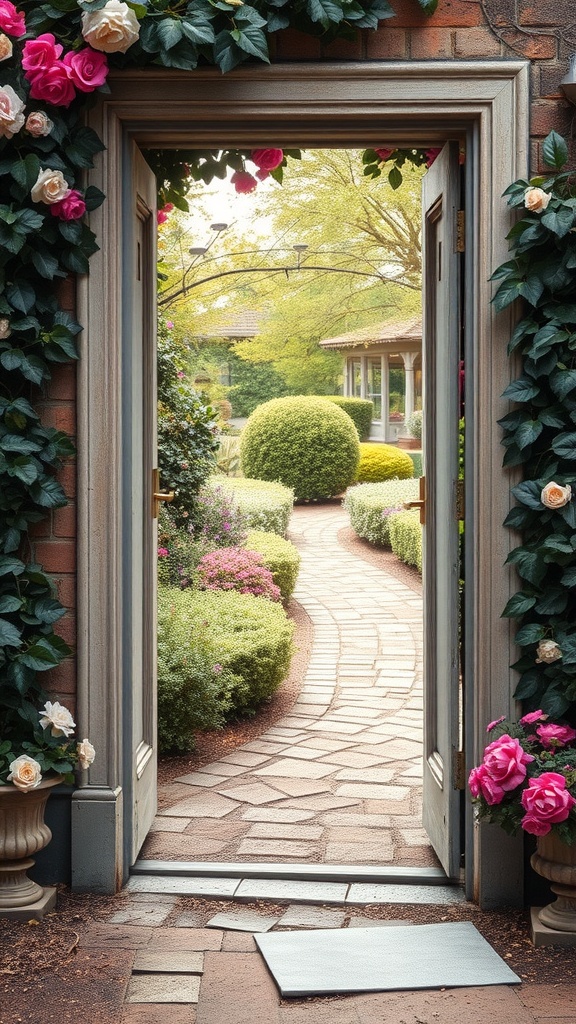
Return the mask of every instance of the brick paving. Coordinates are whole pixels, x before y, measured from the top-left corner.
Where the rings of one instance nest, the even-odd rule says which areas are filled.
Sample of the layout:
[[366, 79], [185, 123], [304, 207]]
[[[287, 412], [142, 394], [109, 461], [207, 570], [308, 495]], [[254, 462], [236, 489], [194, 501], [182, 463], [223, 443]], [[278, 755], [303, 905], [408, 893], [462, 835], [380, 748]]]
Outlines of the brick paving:
[[349, 524], [347, 514], [338, 506], [304, 506], [294, 509], [289, 536], [299, 548], [302, 561], [295, 597], [314, 623], [313, 647], [301, 693], [291, 712], [255, 740], [201, 769], [160, 788], [161, 810], [140, 854], [144, 859], [168, 860], [344, 863], [374, 865], [430, 866], [437, 863], [421, 825], [422, 744], [422, 600], [417, 581], [412, 586], [340, 546], [337, 533]]
[[[531, 984], [433, 990], [380, 992], [315, 999], [282, 999], [254, 942], [253, 933], [270, 929], [366, 927], [389, 927], [409, 924], [407, 920], [376, 920], [354, 912], [317, 906], [260, 907], [252, 909], [231, 903], [228, 912], [216, 903], [217, 916], [209, 905], [185, 915], [173, 896], [126, 893], [122, 911], [111, 915], [108, 921], [89, 924], [82, 932], [78, 946], [81, 959], [102, 957], [117, 964], [115, 998], [118, 1024], [253, 1024], [255, 1019], [261, 1024], [381, 1024], [474, 1024], [493, 1019], [512, 1024], [568, 1024], [576, 1019], [576, 986], [569, 984]], [[157, 911], [143, 923], [147, 909]]]

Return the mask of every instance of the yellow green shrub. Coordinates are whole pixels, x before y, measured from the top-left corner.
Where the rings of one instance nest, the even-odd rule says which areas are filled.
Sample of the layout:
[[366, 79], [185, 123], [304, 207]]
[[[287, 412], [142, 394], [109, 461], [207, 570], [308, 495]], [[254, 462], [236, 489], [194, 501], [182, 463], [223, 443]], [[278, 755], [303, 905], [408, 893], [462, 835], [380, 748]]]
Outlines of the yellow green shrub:
[[373, 482], [380, 482], [393, 479], [410, 479], [414, 474], [414, 465], [412, 460], [406, 452], [392, 445], [375, 442], [361, 442], [360, 447], [360, 459], [357, 478], [358, 483]]

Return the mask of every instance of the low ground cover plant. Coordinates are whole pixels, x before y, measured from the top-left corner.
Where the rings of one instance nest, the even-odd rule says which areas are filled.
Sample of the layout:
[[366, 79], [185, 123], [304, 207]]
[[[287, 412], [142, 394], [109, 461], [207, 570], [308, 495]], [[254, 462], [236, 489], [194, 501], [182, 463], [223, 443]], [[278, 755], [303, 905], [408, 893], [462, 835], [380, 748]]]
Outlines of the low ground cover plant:
[[300, 565], [300, 555], [294, 544], [276, 534], [254, 530], [249, 530], [246, 542], [246, 548], [251, 551], [258, 552], [267, 568], [271, 571], [274, 583], [280, 590], [282, 599], [284, 603], [288, 602], [294, 590]]
[[294, 495], [292, 490], [280, 483], [242, 477], [236, 478], [213, 476], [207, 482], [204, 489], [208, 492], [220, 491], [233, 501], [246, 529], [253, 529], [277, 534], [284, 537], [287, 531], [294, 502]]
[[[231, 685], [225, 696], [227, 708], [222, 707], [222, 696], [217, 696], [218, 712], [229, 718], [237, 714], [253, 714], [276, 690], [287, 674], [293, 649], [292, 641], [294, 629], [281, 604], [239, 592], [180, 590], [173, 588], [159, 588], [159, 631], [167, 651], [168, 674], [159, 669], [159, 689], [169, 688], [173, 662], [170, 650], [178, 648], [182, 651], [182, 670], [185, 674], [185, 650], [194, 651], [199, 640], [205, 647], [212, 665], [217, 665], [233, 675], [225, 678]], [[209, 696], [207, 684], [203, 683], [206, 700]], [[208, 722], [203, 728], [214, 727]]]
[[389, 519], [389, 526], [390, 542], [393, 553], [402, 561], [408, 565], [414, 566], [422, 573], [422, 528], [418, 510], [404, 510], [391, 515]]
[[360, 459], [357, 476], [357, 482], [361, 483], [368, 482], [381, 482], [386, 480], [411, 478], [414, 474], [414, 464], [408, 453], [392, 445], [375, 442], [362, 442], [360, 446]]
[[390, 520], [392, 515], [403, 510], [403, 503], [418, 498], [419, 484], [417, 479], [408, 479], [404, 480], [392, 480], [379, 483], [370, 483], [360, 484], [349, 489], [344, 500], [344, 507], [349, 514], [352, 527], [360, 537], [378, 546], [390, 546]]
[[297, 500], [306, 501], [327, 498], [341, 493], [355, 480], [359, 457], [359, 444], [357, 431], [349, 416], [328, 399], [308, 396], [298, 396], [275, 399], [260, 406], [252, 413], [242, 433], [241, 446], [242, 469], [246, 477], [270, 481], [279, 481], [292, 489]]
[[271, 571], [265, 566], [263, 558], [258, 552], [236, 547], [218, 548], [204, 555], [198, 566], [199, 589], [213, 591], [236, 591], [242, 594], [250, 594], [274, 601], [282, 600], [279, 587], [275, 584]]

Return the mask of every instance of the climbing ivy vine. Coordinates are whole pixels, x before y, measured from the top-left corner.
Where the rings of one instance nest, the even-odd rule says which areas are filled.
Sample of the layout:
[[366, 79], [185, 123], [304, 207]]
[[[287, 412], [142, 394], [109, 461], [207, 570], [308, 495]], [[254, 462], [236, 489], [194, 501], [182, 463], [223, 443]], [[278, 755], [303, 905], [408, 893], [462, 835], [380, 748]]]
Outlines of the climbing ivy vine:
[[512, 550], [508, 558], [520, 577], [522, 587], [509, 601], [503, 615], [521, 620], [516, 640], [523, 654], [514, 667], [521, 673], [515, 697], [526, 702], [527, 710], [540, 708], [551, 717], [574, 714], [576, 703], [576, 300], [574, 289], [576, 266], [576, 180], [573, 173], [563, 170], [569, 157], [566, 142], [553, 131], [542, 146], [545, 164], [555, 170], [551, 175], [516, 181], [507, 190], [508, 204], [522, 213], [509, 234], [512, 257], [495, 271], [494, 278], [499, 284], [493, 300], [498, 311], [521, 299], [526, 307], [525, 316], [516, 326], [509, 345], [509, 353], [520, 352], [523, 372], [503, 392], [516, 408], [500, 421], [504, 431], [505, 466], [522, 466], [524, 480], [511, 490], [517, 502], [507, 517], [506, 525], [521, 532], [522, 542]]

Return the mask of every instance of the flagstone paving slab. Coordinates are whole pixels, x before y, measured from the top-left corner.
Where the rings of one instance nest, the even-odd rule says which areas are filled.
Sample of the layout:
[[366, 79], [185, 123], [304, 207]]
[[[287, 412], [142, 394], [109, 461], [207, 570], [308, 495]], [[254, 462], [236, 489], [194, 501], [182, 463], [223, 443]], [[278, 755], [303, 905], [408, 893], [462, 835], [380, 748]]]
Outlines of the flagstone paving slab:
[[161, 951], [146, 949], [137, 951], [134, 961], [133, 973], [189, 973], [201, 974], [203, 970], [204, 953], [193, 951]]
[[253, 933], [256, 932], [264, 932], [269, 930], [277, 923], [279, 919], [278, 915], [261, 915], [247, 909], [239, 908], [233, 911], [220, 913], [209, 919], [206, 923], [206, 928], [217, 928], [225, 930], [235, 930]]
[[344, 911], [329, 910], [319, 907], [310, 907], [299, 905], [290, 905], [277, 922], [278, 927], [303, 928], [341, 928], [346, 916]]
[[127, 995], [127, 1002], [134, 1003], [197, 1003], [200, 990], [200, 978], [194, 975], [170, 974], [162, 974], [157, 973], [150, 975], [134, 975], [131, 979]]

